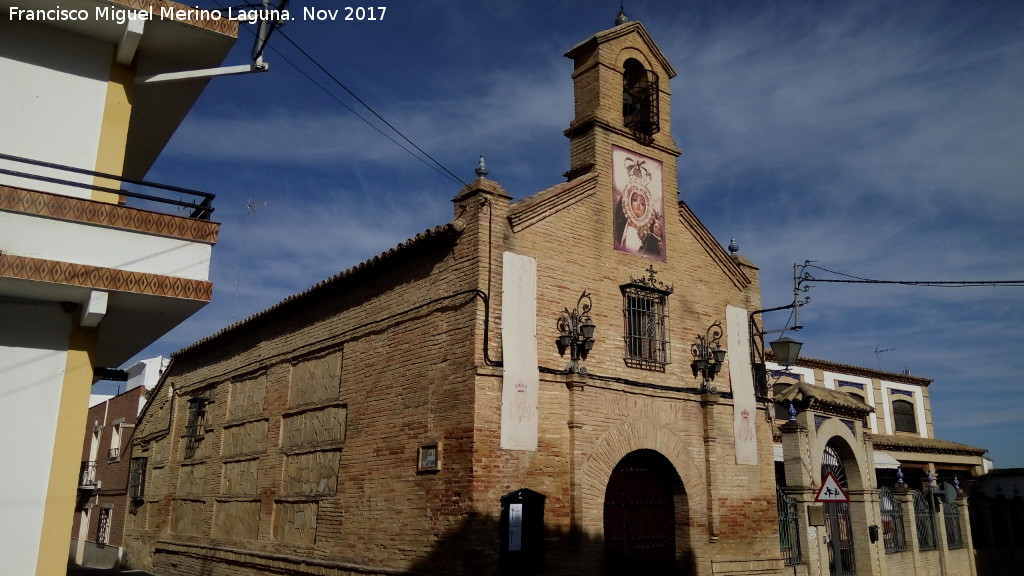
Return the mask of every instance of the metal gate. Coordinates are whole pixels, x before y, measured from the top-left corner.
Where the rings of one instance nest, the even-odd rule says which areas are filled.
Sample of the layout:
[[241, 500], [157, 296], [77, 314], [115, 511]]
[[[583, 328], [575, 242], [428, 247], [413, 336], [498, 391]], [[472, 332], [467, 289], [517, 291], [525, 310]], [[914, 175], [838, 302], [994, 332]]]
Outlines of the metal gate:
[[[849, 506], [848, 502], [831, 502], [824, 504], [826, 534], [828, 543], [830, 576], [856, 576], [857, 572]], [[821, 474], [822, 482], [830, 471], [845, 491], [849, 489], [844, 466], [836, 451], [830, 446], [826, 446], [823, 454]]]
[[798, 504], [795, 498], [788, 496], [781, 487], [777, 487], [777, 500], [780, 541], [780, 548], [786, 565], [798, 565], [801, 561], [801, 544], [798, 517]]
[[604, 509], [604, 532], [606, 559], [606, 574], [652, 575], [673, 573], [675, 562], [675, 509], [670, 480], [663, 465], [659, 465], [658, 459], [663, 457], [653, 451], [639, 451], [627, 455], [616, 467], [612, 474], [606, 491]]

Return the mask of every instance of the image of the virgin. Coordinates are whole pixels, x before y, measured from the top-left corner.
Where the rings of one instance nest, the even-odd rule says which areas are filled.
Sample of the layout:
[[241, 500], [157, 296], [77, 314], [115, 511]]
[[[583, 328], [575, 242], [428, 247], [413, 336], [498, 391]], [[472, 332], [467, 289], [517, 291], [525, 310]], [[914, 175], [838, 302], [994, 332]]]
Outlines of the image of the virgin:
[[650, 207], [649, 191], [635, 186], [628, 186], [624, 192], [619, 203], [617, 216], [620, 216], [621, 224], [617, 221], [617, 233], [616, 244], [617, 248], [636, 254], [642, 250], [645, 236], [651, 221], [653, 212]]

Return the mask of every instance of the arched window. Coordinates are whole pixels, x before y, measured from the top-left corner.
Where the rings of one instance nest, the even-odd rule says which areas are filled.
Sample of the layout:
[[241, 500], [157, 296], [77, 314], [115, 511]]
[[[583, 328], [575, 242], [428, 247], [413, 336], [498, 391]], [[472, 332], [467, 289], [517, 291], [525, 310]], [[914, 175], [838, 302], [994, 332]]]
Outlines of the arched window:
[[893, 412], [894, 430], [902, 432], [909, 432], [916, 433], [917, 431], [915, 412], [913, 403], [905, 400], [895, 400], [892, 404]]
[[623, 82], [623, 124], [638, 138], [649, 139], [660, 130], [658, 99], [659, 95], [658, 76], [655, 72], [647, 70], [638, 60], [631, 58], [624, 63]]

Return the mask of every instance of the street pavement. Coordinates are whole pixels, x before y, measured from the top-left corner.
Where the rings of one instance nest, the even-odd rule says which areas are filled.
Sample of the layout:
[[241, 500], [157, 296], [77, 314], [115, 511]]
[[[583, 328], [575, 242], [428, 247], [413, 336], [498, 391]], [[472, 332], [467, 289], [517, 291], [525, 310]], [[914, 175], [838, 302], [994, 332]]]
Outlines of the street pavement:
[[90, 568], [74, 566], [69, 566], [66, 576], [156, 576], [151, 573], [139, 570], [100, 569], [96, 568]]

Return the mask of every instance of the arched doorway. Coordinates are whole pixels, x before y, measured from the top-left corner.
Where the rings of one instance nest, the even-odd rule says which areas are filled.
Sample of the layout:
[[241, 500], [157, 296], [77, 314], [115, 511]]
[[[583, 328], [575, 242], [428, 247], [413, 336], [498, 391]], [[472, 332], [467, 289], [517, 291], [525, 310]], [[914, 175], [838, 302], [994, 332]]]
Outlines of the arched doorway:
[[[830, 576], [857, 576], [853, 537], [850, 513], [850, 506], [848, 502], [824, 502], [826, 536], [828, 541]], [[848, 493], [849, 487], [845, 467], [835, 445], [830, 441], [825, 447], [822, 458], [821, 477], [823, 483], [828, 473], [832, 474], [844, 490]]]
[[682, 482], [673, 466], [664, 456], [652, 450], [639, 450], [626, 455], [613, 470], [605, 493], [604, 516], [605, 575], [636, 574], [654, 575], [678, 573], [677, 536], [685, 540], [685, 535], [677, 534], [677, 527], [685, 525], [686, 505]]

